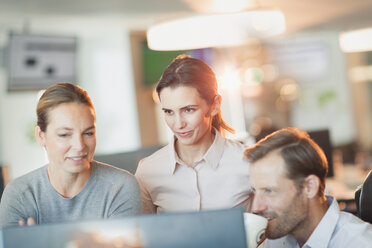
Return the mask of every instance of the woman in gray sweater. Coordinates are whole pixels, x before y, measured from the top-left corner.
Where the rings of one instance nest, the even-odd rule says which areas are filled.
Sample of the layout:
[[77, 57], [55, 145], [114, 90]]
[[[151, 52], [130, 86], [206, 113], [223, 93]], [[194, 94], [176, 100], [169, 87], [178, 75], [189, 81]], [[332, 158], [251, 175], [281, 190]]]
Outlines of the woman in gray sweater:
[[10, 182], [5, 189], [0, 204], [0, 228], [15, 225], [51, 223], [77, 220], [119, 217], [141, 213], [141, 203], [139, 187], [135, 178], [128, 172], [93, 160], [96, 144], [96, 130], [95, 126], [96, 116], [92, 101], [85, 90], [75, 84], [67, 83], [58, 83], [48, 88], [41, 97], [37, 106], [37, 124], [35, 130], [35, 134], [38, 141], [46, 150], [50, 163]]

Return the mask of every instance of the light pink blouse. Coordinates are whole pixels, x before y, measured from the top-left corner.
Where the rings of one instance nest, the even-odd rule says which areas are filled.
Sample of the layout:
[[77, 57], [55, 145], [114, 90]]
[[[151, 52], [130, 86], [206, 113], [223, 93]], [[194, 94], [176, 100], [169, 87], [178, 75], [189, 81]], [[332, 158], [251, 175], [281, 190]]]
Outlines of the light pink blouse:
[[193, 168], [184, 164], [179, 160], [174, 148], [174, 140], [167, 145], [150, 156], [145, 158], [140, 161], [135, 175], [139, 182], [141, 190], [143, 207], [143, 213], [154, 213], [184, 211], [195, 211], [228, 208], [238, 206], [242, 206], [245, 210], [249, 210], [251, 200], [250, 196], [252, 191], [250, 186], [249, 175], [249, 163], [243, 159], [243, 153], [244, 147], [242, 144], [223, 138], [217, 131], [212, 144], [200, 161], [196, 162]]

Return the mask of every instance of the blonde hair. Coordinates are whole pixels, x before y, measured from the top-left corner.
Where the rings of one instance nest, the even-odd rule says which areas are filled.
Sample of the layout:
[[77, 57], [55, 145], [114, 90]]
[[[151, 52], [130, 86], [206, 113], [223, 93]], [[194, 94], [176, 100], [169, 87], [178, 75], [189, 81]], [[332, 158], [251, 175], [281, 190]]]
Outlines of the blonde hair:
[[87, 92], [82, 88], [74, 84], [70, 83], [62, 82], [63, 83], [58, 83], [51, 86], [47, 88], [40, 98], [38, 102], [36, 111], [37, 117], [37, 125], [40, 127], [41, 131], [45, 132], [47, 128], [49, 122], [48, 117], [49, 111], [53, 108], [61, 104], [66, 103], [75, 102], [80, 104], [84, 104], [90, 107], [94, 110], [93, 104]]

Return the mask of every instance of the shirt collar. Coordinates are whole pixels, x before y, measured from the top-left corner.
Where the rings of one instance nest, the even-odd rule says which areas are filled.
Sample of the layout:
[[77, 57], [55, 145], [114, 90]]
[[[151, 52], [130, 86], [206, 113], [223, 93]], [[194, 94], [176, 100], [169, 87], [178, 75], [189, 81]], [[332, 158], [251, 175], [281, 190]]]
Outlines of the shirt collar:
[[215, 128], [214, 130], [215, 136], [214, 140], [212, 144], [204, 155], [203, 157], [208, 164], [214, 169], [217, 169], [222, 156], [223, 155], [225, 140], [221, 135]]
[[340, 210], [338, 205], [334, 197], [330, 196], [327, 196], [327, 200], [329, 207], [325, 214], [303, 247], [320, 248], [327, 248], [330, 241], [338, 220], [340, 214]]
[[[338, 205], [334, 197], [327, 196], [327, 200], [329, 207], [325, 214], [306, 242], [301, 248], [327, 248], [330, 241], [335, 228], [337, 224], [340, 212]], [[274, 247], [292, 247], [299, 248], [299, 245], [296, 239], [291, 235], [287, 235], [277, 240], [268, 240], [265, 242], [272, 243], [278, 245]]]
[[[202, 160], [204, 159], [208, 165], [209, 164], [213, 169], [216, 169], [223, 154], [225, 140], [219, 132], [215, 129], [213, 129], [215, 136], [214, 140], [212, 144], [207, 151], [203, 156], [201, 159]], [[169, 144], [168, 143], [170, 163], [169, 170], [169, 174], [173, 174], [177, 168], [177, 164], [181, 163], [175, 150], [175, 143], [176, 139], [173, 135]]]
[[169, 144], [168, 143], [169, 157], [170, 161], [169, 162], [169, 169], [168, 173], [171, 174], [173, 174], [176, 168], [177, 162], [178, 157], [175, 150], [175, 143], [176, 139], [175, 136], [172, 136], [172, 137]]

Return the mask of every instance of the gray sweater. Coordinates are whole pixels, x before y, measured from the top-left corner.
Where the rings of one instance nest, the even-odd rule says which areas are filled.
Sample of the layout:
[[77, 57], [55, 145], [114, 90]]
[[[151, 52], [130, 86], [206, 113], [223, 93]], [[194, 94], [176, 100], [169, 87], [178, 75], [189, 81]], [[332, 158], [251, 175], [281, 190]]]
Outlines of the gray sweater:
[[141, 201], [139, 188], [136, 179], [127, 171], [113, 167], [109, 165], [93, 161], [91, 164], [91, 176], [81, 192], [72, 198], [65, 198], [55, 191], [50, 182], [47, 173], [47, 165], [33, 171], [10, 182], [5, 189], [0, 204], [0, 228], [13, 225], [18, 225], [18, 221], [29, 217], [33, 217], [37, 224], [61, 222], [77, 220], [96, 219], [127, 216], [141, 214]]

